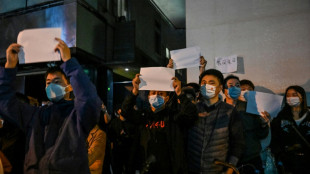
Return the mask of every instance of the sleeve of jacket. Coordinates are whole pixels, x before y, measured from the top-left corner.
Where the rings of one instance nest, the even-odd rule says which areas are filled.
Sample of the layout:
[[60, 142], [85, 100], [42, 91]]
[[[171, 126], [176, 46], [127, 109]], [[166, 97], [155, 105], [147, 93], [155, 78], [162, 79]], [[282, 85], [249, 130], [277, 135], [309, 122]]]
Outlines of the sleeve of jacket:
[[189, 127], [193, 125], [194, 123], [198, 118], [198, 114], [197, 110], [196, 105], [191, 102], [184, 94], [181, 94], [178, 98], [180, 102], [178, 109], [178, 113], [175, 115], [175, 119], [183, 125], [187, 127]]
[[[91, 145], [90, 143], [89, 145], [88, 152], [88, 156], [89, 166], [94, 169], [96, 169], [100, 167], [100, 165], [103, 165], [105, 153], [106, 145], [106, 133], [103, 131], [99, 129], [95, 134], [92, 135], [95, 137], [88, 137], [88, 139], [92, 139]], [[92, 136], [91, 134], [88, 136]]]
[[122, 104], [121, 115], [127, 120], [135, 124], [139, 124], [141, 121], [141, 114], [140, 112], [135, 110], [134, 107], [135, 103], [136, 105], [136, 98], [138, 97], [133, 94], [131, 92], [125, 99]]
[[235, 108], [234, 108], [232, 112], [230, 124], [229, 129], [230, 135], [229, 140], [230, 138], [229, 151], [228, 163], [232, 164], [236, 166], [242, 154], [245, 147], [245, 142], [243, 132], [242, 121], [238, 113]]
[[262, 116], [255, 115], [255, 120], [254, 120], [257, 125], [257, 129], [255, 131], [256, 137], [260, 139], [263, 139], [267, 137], [269, 133], [269, 126], [267, 124], [264, 126], [262, 125], [261, 120], [262, 119], [258, 118]]
[[271, 138], [270, 147], [272, 152], [275, 156], [277, 159], [279, 155], [280, 153], [280, 152], [284, 151], [284, 149], [282, 145], [281, 134], [281, 130], [280, 121], [281, 121], [279, 117], [277, 117], [273, 119], [271, 123]]
[[61, 67], [65, 73], [68, 78], [70, 79], [70, 83], [73, 89], [74, 96], [75, 96], [74, 102], [74, 106], [76, 111], [78, 121], [83, 127], [85, 132], [88, 134], [95, 125], [99, 119], [100, 112], [101, 106], [101, 101], [97, 94], [96, 88], [91, 82], [87, 75], [84, 72], [82, 68], [79, 64], [75, 58], [72, 58], [62, 64]]
[[17, 69], [0, 67], [0, 113], [4, 118], [9, 120], [12, 122], [17, 124], [21, 129], [25, 131], [27, 130], [27, 126], [31, 123], [32, 118], [34, 114], [38, 109], [37, 108], [27, 104], [21, 102], [17, 99], [15, 90], [14, 83], [16, 77]]

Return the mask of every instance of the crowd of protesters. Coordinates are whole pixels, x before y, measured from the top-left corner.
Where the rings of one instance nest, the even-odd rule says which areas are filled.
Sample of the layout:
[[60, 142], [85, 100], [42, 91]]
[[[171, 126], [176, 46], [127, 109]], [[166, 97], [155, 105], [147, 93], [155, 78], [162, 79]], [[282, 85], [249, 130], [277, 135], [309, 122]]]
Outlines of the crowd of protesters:
[[[21, 45], [17, 44], [11, 44], [6, 51], [6, 65], [0, 68], [0, 173], [22, 174], [126, 174], [195, 174], [242, 173], [246, 174], [263, 173], [310, 173], [310, 114], [307, 103], [305, 90], [299, 86], [290, 86], [286, 89], [283, 99], [283, 107], [279, 113], [273, 120], [266, 110], [258, 115], [246, 113], [248, 91], [255, 91], [255, 85], [249, 80], [240, 80], [238, 76], [230, 74], [225, 79], [221, 72], [215, 69], [205, 70], [206, 60], [201, 56], [199, 83], [190, 83], [183, 86], [180, 80], [176, 77], [172, 78], [173, 92], [157, 90], [148, 91], [147, 98], [148, 108], [138, 108], [136, 100], [139, 96], [140, 73], [136, 75], [132, 81], [133, 90], [125, 98], [122, 104], [116, 105], [115, 113], [108, 113], [106, 108], [97, 94], [95, 86], [91, 82], [75, 58], [71, 57], [70, 50], [64, 41], [57, 38], [58, 43], [54, 51], [59, 51], [63, 62], [60, 67], [52, 67], [46, 73], [45, 78], [46, 82], [45, 91], [50, 102], [43, 106], [31, 103], [28, 98], [14, 90], [14, 81], [17, 72], [18, 56]], [[271, 135], [271, 140], [267, 155], [270, 160], [264, 160], [260, 141]], [[173, 60], [170, 58], [167, 68], [173, 68]]]

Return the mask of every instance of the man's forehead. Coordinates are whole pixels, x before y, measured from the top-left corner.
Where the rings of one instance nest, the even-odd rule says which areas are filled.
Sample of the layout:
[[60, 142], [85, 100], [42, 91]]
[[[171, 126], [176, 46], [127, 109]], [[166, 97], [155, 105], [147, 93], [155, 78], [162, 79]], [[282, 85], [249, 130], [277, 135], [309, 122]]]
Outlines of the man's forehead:
[[212, 81], [219, 82], [218, 78], [216, 76], [212, 75], [205, 75], [202, 79], [202, 80], [207, 81]]
[[46, 80], [51, 80], [56, 78], [61, 79], [65, 78], [64, 77], [64, 75], [62, 73], [58, 72], [52, 72], [54, 73], [49, 73], [47, 76]]
[[251, 86], [247, 84], [244, 84], [240, 86], [241, 88], [250, 89], [251, 88], [252, 90], [252, 87]]
[[166, 94], [169, 92], [165, 91], [158, 91], [153, 90], [149, 91], [149, 94], [159, 93]]
[[232, 78], [228, 80], [227, 79], [227, 83], [240, 83], [239, 80], [235, 79], [236, 78]]

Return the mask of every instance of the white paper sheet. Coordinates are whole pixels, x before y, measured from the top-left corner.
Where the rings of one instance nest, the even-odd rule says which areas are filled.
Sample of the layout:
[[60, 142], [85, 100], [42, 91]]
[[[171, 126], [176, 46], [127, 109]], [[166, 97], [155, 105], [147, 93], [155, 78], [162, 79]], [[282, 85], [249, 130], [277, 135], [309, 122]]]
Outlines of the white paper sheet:
[[216, 57], [215, 60], [215, 68], [223, 73], [227, 73], [236, 72], [237, 70], [237, 55], [232, 55], [234, 56], [220, 57]]
[[55, 48], [58, 42], [58, 41], [55, 40], [55, 37], [61, 38], [61, 28], [41, 28], [39, 29], [29, 29], [21, 31], [18, 35], [17, 42], [18, 44], [22, 45], [22, 49], [20, 51], [18, 56], [19, 58], [19, 62], [20, 64], [31, 63], [42, 62], [55, 61], [59, 61], [61, 60], [60, 55], [59, 53], [54, 51]]
[[160, 67], [149, 67], [147, 68], [141, 68], [140, 71], [141, 76], [140, 77], [141, 82], [139, 85], [139, 90], [148, 90], [167, 91], [174, 91], [174, 89], [172, 85], [173, 80], [171, 80], [175, 75], [175, 70], [170, 68]]
[[187, 73], [186, 71], [187, 79], [187, 83], [192, 83], [190, 82], [199, 83], [199, 78], [200, 72], [199, 67], [190, 67], [192, 68], [188, 68], [186, 69]]
[[270, 114], [271, 117], [275, 118], [281, 109], [282, 102], [283, 98], [283, 96], [266, 93], [254, 91], [249, 91], [247, 94], [247, 105], [246, 112], [258, 115], [261, 115], [261, 112], [266, 111]]
[[197, 46], [193, 47], [170, 51], [171, 59], [172, 57], [173, 61], [174, 65], [173, 64], [174, 69], [178, 69], [194, 67], [199, 67], [200, 63], [200, 47]]

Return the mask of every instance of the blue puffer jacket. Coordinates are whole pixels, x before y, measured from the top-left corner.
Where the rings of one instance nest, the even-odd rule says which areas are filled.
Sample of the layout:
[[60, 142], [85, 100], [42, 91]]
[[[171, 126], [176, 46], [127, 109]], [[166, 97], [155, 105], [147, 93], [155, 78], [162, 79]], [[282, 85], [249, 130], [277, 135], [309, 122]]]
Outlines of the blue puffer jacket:
[[0, 68], [0, 114], [6, 118], [16, 122], [26, 133], [27, 137], [26, 146], [26, 153], [24, 167], [24, 174], [85, 174], [90, 173], [89, 170], [86, 145], [85, 144], [87, 136], [96, 123], [99, 117], [101, 102], [97, 95], [96, 90], [78, 63], [76, 59], [72, 58], [61, 65], [61, 67], [69, 79], [72, 86], [75, 97], [74, 101], [67, 101], [63, 100], [49, 106], [41, 107], [35, 107], [19, 102], [15, 96], [13, 85], [17, 69], [12, 69]]

